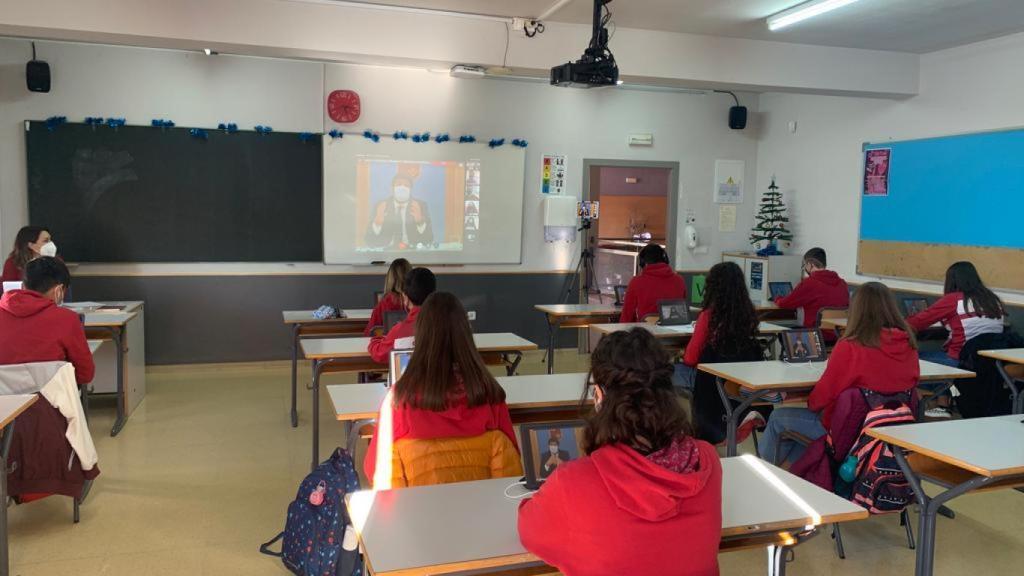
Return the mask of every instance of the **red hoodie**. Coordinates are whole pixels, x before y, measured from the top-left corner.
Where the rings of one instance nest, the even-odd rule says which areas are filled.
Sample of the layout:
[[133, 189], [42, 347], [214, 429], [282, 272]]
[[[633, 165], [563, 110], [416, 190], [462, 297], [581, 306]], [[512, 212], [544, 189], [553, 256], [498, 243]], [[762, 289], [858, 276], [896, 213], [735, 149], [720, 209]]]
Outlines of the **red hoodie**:
[[[393, 443], [403, 438], [416, 439], [457, 438], [467, 438], [481, 435], [491, 430], [501, 430], [512, 442], [518, 448], [508, 407], [504, 402], [493, 405], [485, 405], [469, 408], [464, 393], [453, 401], [447, 410], [439, 412], [402, 406], [394, 406], [392, 413]], [[364, 461], [364, 471], [367, 478], [373, 479], [375, 470], [377, 435], [373, 434]]]
[[22, 281], [22, 275], [23, 271], [16, 266], [13, 257], [8, 257], [5, 262], [3, 267], [2, 276], [0, 276], [0, 282], [15, 282]]
[[74, 364], [77, 383], [81, 386], [92, 381], [95, 369], [92, 355], [89, 350], [83, 327], [76, 313], [56, 305], [53, 301], [39, 293], [28, 290], [15, 290], [4, 293], [0, 301], [0, 364], [15, 364], [35, 362], [65, 360]]
[[627, 289], [620, 318], [621, 323], [637, 322], [642, 321], [645, 316], [657, 312], [657, 301], [668, 299], [685, 299], [687, 295], [685, 280], [666, 263], [655, 263], [646, 265], [642, 270], [641, 274], [633, 278], [630, 282]]
[[405, 310], [405, 306], [401, 296], [390, 291], [379, 301], [373, 309], [368, 323], [364, 331], [364, 336], [370, 336], [372, 329], [379, 326], [384, 326], [384, 316], [386, 312]]
[[865, 388], [882, 394], [893, 394], [914, 389], [918, 383], [920, 372], [917, 350], [911, 347], [908, 334], [898, 329], [886, 328], [881, 331], [879, 348], [867, 347], [853, 341], [841, 339], [831, 353], [825, 371], [813, 389], [808, 400], [808, 408], [816, 412], [821, 412], [821, 422], [827, 430], [830, 426], [833, 406], [841, 393], [851, 387]]
[[965, 298], [963, 292], [952, 292], [945, 295], [925, 310], [907, 319], [908, 324], [917, 332], [924, 330], [936, 322], [941, 322], [949, 331], [949, 336], [943, 347], [951, 359], [959, 360], [960, 354], [966, 342], [975, 337], [984, 334], [1001, 334], [1004, 330], [1004, 318], [992, 318], [979, 315]]
[[391, 353], [395, 348], [395, 341], [402, 338], [415, 337], [415, 324], [419, 311], [419, 307], [413, 307], [409, 312], [406, 318], [397, 324], [383, 337], [372, 337], [368, 347], [368, 351], [373, 361], [382, 364], [387, 363]]
[[789, 309], [803, 308], [804, 312], [803, 325], [808, 328], [812, 328], [816, 326], [818, 312], [822, 308], [847, 308], [849, 304], [849, 289], [847, 284], [836, 272], [829, 270], [816, 270], [797, 285], [789, 295], [774, 300], [775, 305], [780, 308]]
[[664, 466], [670, 459], [646, 457], [620, 443], [603, 446], [590, 455], [560, 466], [535, 495], [520, 505], [518, 523], [519, 536], [524, 547], [568, 576], [629, 574], [668, 576], [711, 576], [719, 574], [717, 560], [722, 524], [722, 472], [718, 454], [711, 445], [702, 441], [688, 440], [696, 446], [697, 470], [681, 474]]

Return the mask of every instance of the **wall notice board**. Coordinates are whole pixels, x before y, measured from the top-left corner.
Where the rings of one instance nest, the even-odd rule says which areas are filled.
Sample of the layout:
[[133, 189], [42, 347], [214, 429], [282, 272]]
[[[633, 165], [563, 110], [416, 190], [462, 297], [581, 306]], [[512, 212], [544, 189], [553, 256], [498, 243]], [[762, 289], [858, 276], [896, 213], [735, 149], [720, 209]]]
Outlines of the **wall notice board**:
[[[865, 145], [862, 163], [870, 150], [888, 150], [887, 183], [878, 179], [869, 186], [861, 184], [861, 212], [858, 269], [859, 274], [936, 281], [943, 281], [947, 266], [958, 260], [969, 260], [975, 263], [987, 284], [1003, 289], [1024, 290], [1024, 129], [1009, 130]], [[865, 187], [872, 189], [873, 195], [865, 194]], [[886, 157], [884, 151], [874, 157]]]
[[44, 122], [26, 122], [26, 136], [29, 214], [31, 223], [50, 227], [64, 260], [78, 262], [322, 262], [322, 151], [320, 138], [301, 139], [297, 133], [270, 133], [206, 131], [206, 138], [193, 137], [187, 128], [117, 127], [64, 124], [49, 130]]

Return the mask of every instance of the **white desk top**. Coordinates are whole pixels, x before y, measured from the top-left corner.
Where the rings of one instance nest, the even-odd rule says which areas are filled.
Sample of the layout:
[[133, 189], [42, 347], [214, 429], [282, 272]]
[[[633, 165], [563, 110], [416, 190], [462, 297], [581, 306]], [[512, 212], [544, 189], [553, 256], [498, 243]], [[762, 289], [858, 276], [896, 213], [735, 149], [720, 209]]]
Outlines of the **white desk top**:
[[551, 305], [536, 305], [535, 309], [550, 315], [557, 316], [601, 316], [620, 315], [622, 309], [610, 304], [553, 304]]
[[[561, 407], [570, 408], [578, 405], [582, 396], [586, 373], [518, 376], [496, 378], [506, 392], [506, 403], [512, 411], [542, 408]], [[386, 394], [386, 389], [382, 383], [368, 383], [366, 384], [347, 384], [327, 386], [337, 419], [343, 421], [374, 419]]]
[[372, 313], [372, 309], [344, 309], [345, 318], [317, 319], [313, 317], [314, 310], [282, 311], [283, 320], [285, 324], [328, 323], [359, 323], [364, 324], [368, 322]]
[[5, 427], [19, 415], [35, 402], [38, 398], [38, 394], [20, 394], [18, 395], [4, 395], [0, 396], [0, 428]]
[[[353, 359], [369, 359], [368, 346], [371, 338], [359, 337], [361, 338], [341, 338], [307, 339], [301, 341], [302, 350], [306, 359], [348, 358]], [[474, 339], [479, 352], [502, 352], [536, 350], [539, 346], [512, 333], [484, 333], [474, 335]]]
[[[539, 561], [521, 546], [517, 529], [518, 501], [503, 496], [506, 489], [516, 478], [497, 479], [373, 492], [365, 491], [352, 494], [348, 501], [349, 512], [375, 574], [442, 574], [462, 570], [514, 565]], [[756, 535], [803, 528], [808, 525], [864, 519], [869, 516], [865, 509], [749, 455], [723, 459], [723, 537]], [[790, 488], [791, 496], [782, 491], [781, 486]]]
[[98, 349], [102, 346], [105, 341], [103, 340], [87, 340], [90, 352], [90, 353], [95, 354]]
[[125, 325], [135, 317], [138, 313], [115, 312], [109, 313], [105, 312], [85, 313], [84, 327], [88, 328], [93, 327], [120, 327]]
[[[821, 323], [823, 328], [839, 328], [845, 330], [848, 324], [848, 318], [834, 318], [830, 319], [822, 319]], [[943, 325], [939, 322], [935, 322], [927, 328], [930, 329], [936, 329], [943, 328]]]
[[1017, 364], [1024, 364], [1024, 348], [1017, 348], [1015, 349], [989, 350], [979, 351], [979, 355]]
[[[636, 328], [643, 328], [649, 330], [656, 338], [679, 338], [692, 336], [695, 328], [694, 324], [690, 324], [678, 326], [663, 326], [655, 324], [639, 322], [641, 323], [634, 323], [595, 324], [590, 327], [601, 333], [606, 334]], [[760, 322], [758, 330], [760, 334], [774, 334], [786, 331], [790, 328], [765, 322]]]
[[884, 441], [927, 456], [936, 460], [985, 476], [994, 477], [1024, 474], [1024, 423], [1021, 414], [995, 417], [922, 423], [869, 429], [868, 434]]
[[[699, 364], [698, 369], [712, 374], [750, 389], [763, 389], [808, 388], [817, 383], [824, 371], [827, 362], [807, 363], [788, 363], [780, 361], [754, 361], [747, 362]], [[975, 373], [926, 361], [919, 360], [921, 381], [937, 381], [975, 377]]]

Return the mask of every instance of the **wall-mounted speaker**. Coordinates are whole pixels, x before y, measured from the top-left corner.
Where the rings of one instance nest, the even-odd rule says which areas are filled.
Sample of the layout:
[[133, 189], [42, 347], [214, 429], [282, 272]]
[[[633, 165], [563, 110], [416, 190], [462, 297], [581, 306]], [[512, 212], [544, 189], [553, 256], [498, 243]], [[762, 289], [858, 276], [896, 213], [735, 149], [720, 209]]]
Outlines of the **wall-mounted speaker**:
[[29, 91], [46, 93], [50, 91], [51, 85], [51, 76], [49, 64], [47, 62], [33, 59], [26, 64], [26, 78], [27, 86]]
[[741, 130], [746, 127], [747, 119], [747, 108], [744, 106], [734, 106], [729, 109], [728, 125], [732, 129], [737, 130]]

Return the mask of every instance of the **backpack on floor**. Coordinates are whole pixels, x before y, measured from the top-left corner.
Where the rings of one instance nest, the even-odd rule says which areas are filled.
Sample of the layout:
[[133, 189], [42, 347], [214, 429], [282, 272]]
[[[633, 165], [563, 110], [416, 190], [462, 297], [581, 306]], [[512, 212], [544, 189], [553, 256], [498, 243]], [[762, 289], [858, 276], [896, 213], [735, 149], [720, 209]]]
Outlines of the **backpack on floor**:
[[[351, 456], [343, 448], [337, 448], [329, 459], [322, 463], [302, 481], [295, 499], [288, 506], [285, 530], [259, 548], [262, 553], [281, 558], [286, 568], [297, 576], [362, 576], [362, 568], [355, 535], [344, 501], [346, 495], [360, 488], [358, 476]], [[281, 552], [271, 552], [270, 546], [283, 539]]]
[[873, 514], [900, 512], [913, 500], [913, 491], [897, 462], [891, 448], [885, 443], [864, 433], [871, 428], [914, 423], [915, 418], [910, 406], [909, 395], [884, 396], [868, 390], [862, 390], [869, 409], [859, 438], [850, 452], [857, 460], [855, 479], [852, 486], [852, 501], [863, 507]]

